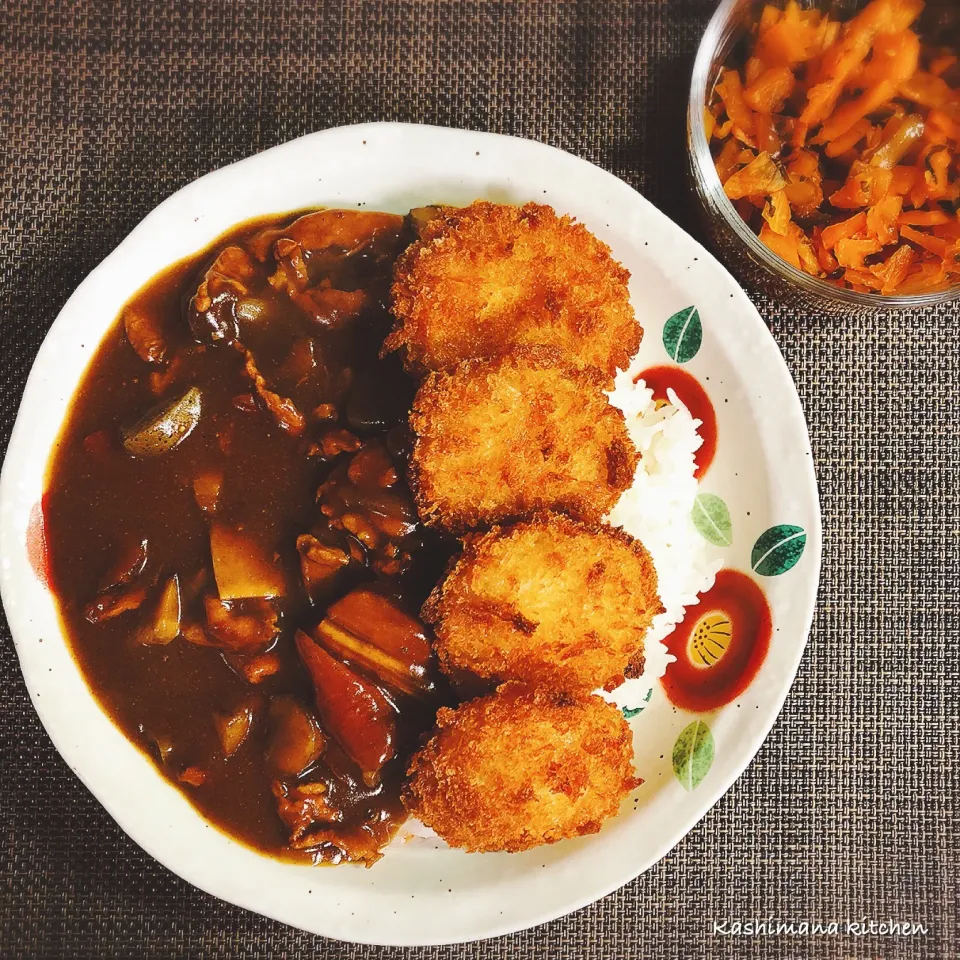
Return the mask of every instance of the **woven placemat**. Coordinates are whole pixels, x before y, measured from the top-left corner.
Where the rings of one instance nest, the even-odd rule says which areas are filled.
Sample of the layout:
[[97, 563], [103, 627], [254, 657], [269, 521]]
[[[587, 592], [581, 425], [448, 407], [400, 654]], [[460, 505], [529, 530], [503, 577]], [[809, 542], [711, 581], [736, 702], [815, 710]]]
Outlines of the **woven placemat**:
[[[781, 718], [750, 768], [704, 821], [661, 863], [611, 896], [567, 918], [514, 936], [448, 949], [408, 951], [413, 957], [606, 958], [950, 958], [960, 955], [957, 834], [960, 659], [957, 655], [960, 359], [954, 309], [830, 321], [757, 294], [755, 298], [785, 354], [808, 415], [821, 486], [826, 542], [820, 603], [808, 650]], [[715, 4], [711, 0], [315, 2], [3, 2], [0, 23], [0, 443], [6, 444], [28, 371], [46, 330], [74, 287], [156, 203], [200, 174], [308, 131], [363, 120], [409, 120], [523, 135], [572, 151], [614, 172], [699, 236], [684, 174], [683, 132], [687, 80], [699, 38]], [[0, 956], [15, 957], [387, 957], [405, 952], [327, 942], [221, 903], [171, 875], [130, 841], [58, 758], [29, 703], [5, 623], [0, 644]], [[922, 922], [928, 932], [911, 936], [730, 936], [714, 932], [714, 920]]]

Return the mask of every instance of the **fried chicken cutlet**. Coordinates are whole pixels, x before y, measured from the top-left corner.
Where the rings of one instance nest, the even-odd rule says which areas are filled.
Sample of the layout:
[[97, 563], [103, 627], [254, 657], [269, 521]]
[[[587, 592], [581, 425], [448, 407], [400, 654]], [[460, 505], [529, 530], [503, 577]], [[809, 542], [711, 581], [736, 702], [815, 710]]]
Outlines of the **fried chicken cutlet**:
[[410, 464], [410, 480], [423, 522], [456, 532], [544, 510], [558, 509], [594, 521], [610, 510], [632, 481], [640, 457], [629, 437], [622, 412], [611, 405], [592, 374], [561, 364], [550, 350], [524, 351], [494, 360], [467, 360], [450, 373], [432, 373], [425, 378], [414, 400], [410, 421], [415, 438]]
[[522, 346], [552, 345], [570, 362], [599, 370], [610, 387], [617, 370], [626, 367], [640, 345], [643, 333], [631, 307], [627, 285], [630, 273], [611, 256], [610, 248], [572, 218], [558, 216], [551, 207], [530, 203], [522, 207], [478, 201], [466, 208], [445, 211], [422, 228], [421, 237], [398, 259], [392, 291], [396, 327], [384, 344], [385, 350], [403, 349], [407, 370], [418, 375], [430, 370], [450, 370], [465, 359], [505, 355]]
[[424, 605], [422, 618], [434, 624], [440, 666], [447, 672], [466, 671], [494, 681], [519, 680], [572, 694], [620, 684], [628, 667], [642, 659], [645, 635], [655, 615], [662, 611], [652, 559], [642, 544], [620, 529], [603, 524], [589, 526], [559, 514], [549, 514], [468, 538], [464, 551]]
[[520, 851], [542, 844], [600, 831], [603, 821], [615, 815], [624, 797], [643, 781], [634, 777], [632, 733], [619, 710], [596, 695], [575, 700], [510, 682], [495, 693], [438, 713], [436, 734], [411, 761], [403, 800], [409, 811], [451, 845], [475, 852]]

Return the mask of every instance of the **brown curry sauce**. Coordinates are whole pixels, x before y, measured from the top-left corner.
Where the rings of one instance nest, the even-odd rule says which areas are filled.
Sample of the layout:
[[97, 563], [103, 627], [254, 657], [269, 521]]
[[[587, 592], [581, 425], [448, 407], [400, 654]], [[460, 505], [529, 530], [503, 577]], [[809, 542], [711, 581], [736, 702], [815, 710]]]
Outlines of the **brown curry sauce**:
[[92, 691], [108, 714], [210, 821], [231, 835], [268, 854], [317, 862], [373, 861], [404, 817], [400, 795], [407, 759], [448, 694], [437, 677], [426, 630], [413, 618], [450, 556], [451, 546], [420, 526], [406, 482], [406, 418], [415, 388], [394, 356], [378, 356], [391, 322], [387, 306], [393, 260], [413, 237], [415, 219], [348, 211], [325, 211], [242, 223], [197, 255], [166, 269], [137, 293], [103, 339], [73, 401], [50, 465], [43, 507], [50, 580], [73, 653]]

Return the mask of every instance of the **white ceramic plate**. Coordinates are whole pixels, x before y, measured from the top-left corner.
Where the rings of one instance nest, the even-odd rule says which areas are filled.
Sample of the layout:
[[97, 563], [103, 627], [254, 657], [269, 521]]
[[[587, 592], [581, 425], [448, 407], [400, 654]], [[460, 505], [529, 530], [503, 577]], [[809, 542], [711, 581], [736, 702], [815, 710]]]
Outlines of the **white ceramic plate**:
[[[254, 911], [316, 933], [352, 941], [400, 945], [438, 944], [493, 936], [538, 924], [579, 908], [624, 884], [658, 861], [699, 821], [749, 763], [777, 717], [802, 654], [813, 611], [820, 560], [819, 507], [805, 421], [790, 375], [770, 334], [741, 288], [713, 257], [624, 182], [580, 159], [539, 143], [483, 133], [386, 123], [346, 127], [315, 133], [232, 165], [191, 184], [157, 207], [79, 287], [50, 329], [31, 373], [0, 478], [0, 544], [2, 596], [31, 698], [46, 729], [68, 764], [133, 839], [168, 868], [203, 890]], [[600, 834], [515, 855], [467, 855], [428, 841], [396, 842], [375, 867], [318, 869], [274, 861], [234, 842], [209, 825], [110, 721], [94, 701], [64, 641], [52, 596], [33, 572], [25, 545], [31, 516], [40, 500], [47, 460], [73, 393], [101, 338], [127, 298], [163, 267], [198, 250], [231, 225], [254, 216], [312, 205], [355, 207], [401, 212], [425, 202], [465, 203], [479, 197], [505, 202], [541, 201], [576, 217], [602, 238], [632, 273], [631, 295], [646, 332], [637, 367], [669, 362], [679, 328], [675, 321], [664, 338], [665, 320], [696, 305], [703, 336], [699, 350], [683, 366], [707, 387], [717, 415], [720, 440], [716, 460], [700, 484], [727, 503], [732, 545], [715, 549], [726, 565], [741, 568], [761, 585], [773, 612], [773, 643], [754, 681], [735, 702], [703, 715], [672, 708], [659, 684], [634, 720], [640, 773], [647, 781]], [[690, 352], [688, 312], [682, 354]]]

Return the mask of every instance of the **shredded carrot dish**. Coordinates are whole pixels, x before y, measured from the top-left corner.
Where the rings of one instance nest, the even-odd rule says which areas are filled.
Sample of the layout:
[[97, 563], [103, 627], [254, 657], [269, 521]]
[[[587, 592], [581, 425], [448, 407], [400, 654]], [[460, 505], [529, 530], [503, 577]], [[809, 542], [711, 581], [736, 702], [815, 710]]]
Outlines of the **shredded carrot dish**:
[[748, 42], [749, 54], [742, 68], [724, 67], [703, 118], [725, 194], [767, 247], [796, 268], [843, 288], [886, 295], [910, 295], [930, 292], [960, 283], [960, 66], [954, 51], [921, 42], [914, 28], [924, 0], [872, 0], [852, 19], [844, 23], [790, 0], [783, 8], [767, 4]]

